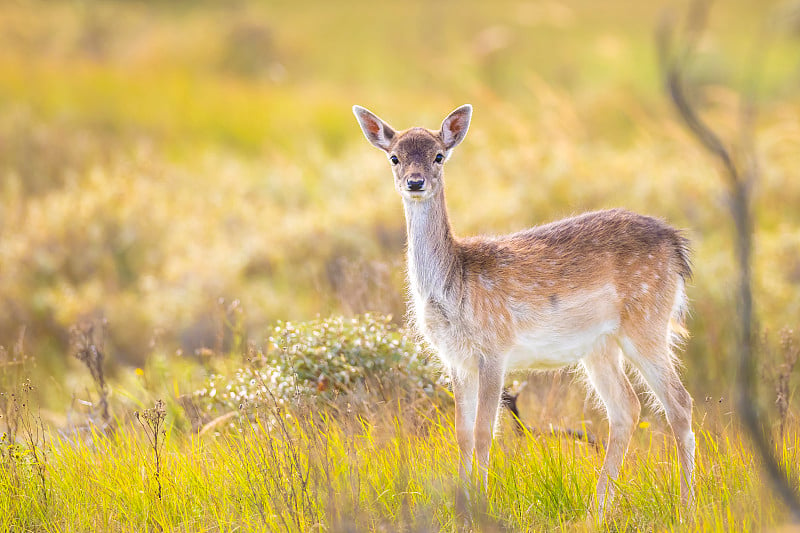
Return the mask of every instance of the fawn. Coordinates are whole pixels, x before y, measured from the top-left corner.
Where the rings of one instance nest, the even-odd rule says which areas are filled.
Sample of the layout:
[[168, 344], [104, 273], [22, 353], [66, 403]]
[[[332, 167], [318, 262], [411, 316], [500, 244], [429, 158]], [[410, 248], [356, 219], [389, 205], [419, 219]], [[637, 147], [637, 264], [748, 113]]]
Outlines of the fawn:
[[471, 119], [472, 107], [464, 104], [445, 118], [438, 131], [417, 127], [398, 132], [365, 108], [356, 105], [352, 109], [368, 141], [388, 154], [396, 188], [402, 197], [407, 225], [407, 263], [415, 323], [451, 375], [455, 404], [455, 431], [460, 453], [460, 478], [469, 481], [475, 458], [484, 488], [488, 480], [489, 453], [506, 371], [525, 369], [549, 369], [580, 363], [604, 406], [609, 420], [609, 437], [596, 491], [596, 504], [600, 512], [613, 497], [613, 480], [618, 476], [629, 442], [638, 422], [640, 403], [623, 367], [625, 359], [642, 376], [663, 408], [674, 435], [681, 466], [681, 498], [684, 505], [692, 504], [695, 439], [691, 425], [693, 400], [680, 380], [673, 345], [683, 332], [682, 322], [686, 306], [685, 283], [691, 274], [688, 242], [679, 231], [657, 219], [618, 209], [588, 213], [508, 235], [459, 238], [452, 234], [445, 203], [443, 165], [455, 147], [465, 138]]

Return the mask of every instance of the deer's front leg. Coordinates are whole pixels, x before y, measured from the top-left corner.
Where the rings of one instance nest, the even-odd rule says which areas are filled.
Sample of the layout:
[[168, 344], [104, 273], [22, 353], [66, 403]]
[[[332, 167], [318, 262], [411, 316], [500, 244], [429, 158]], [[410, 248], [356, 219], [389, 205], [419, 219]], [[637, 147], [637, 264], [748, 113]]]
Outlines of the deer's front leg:
[[474, 428], [475, 448], [480, 473], [484, 488], [488, 488], [488, 476], [489, 454], [502, 391], [504, 372], [502, 366], [498, 361], [483, 357], [479, 365], [477, 410]]
[[474, 432], [478, 398], [478, 377], [473, 375], [462, 375], [457, 371], [451, 371], [455, 404], [455, 433], [460, 452], [460, 478], [463, 483], [469, 483], [472, 468], [473, 456], [475, 445]]
[[459, 375], [458, 371], [452, 370], [451, 374], [455, 403], [455, 430], [459, 451], [459, 470], [460, 486], [457, 487], [455, 497], [456, 510], [459, 515], [466, 515], [468, 511], [470, 487], [475, 444], [474, 435], [475, 420], [478, 400], [478, 377], [473, 375]]

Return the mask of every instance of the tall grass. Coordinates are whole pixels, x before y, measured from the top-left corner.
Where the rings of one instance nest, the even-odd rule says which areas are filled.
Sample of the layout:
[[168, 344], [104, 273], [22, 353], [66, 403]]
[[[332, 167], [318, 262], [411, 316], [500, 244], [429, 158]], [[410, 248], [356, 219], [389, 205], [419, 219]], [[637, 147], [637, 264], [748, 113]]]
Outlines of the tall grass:
[[[146, 367], [107, 382], [110, 422], [100, 415], [103, 398], [101, 392], [67, 408], [66, 421], [45, 423], [35, 395], [26, 394], [17, 405], [3, 404], [4, 428], [19, 427], [18, 438], [0, 442], [0, 529], [18, 531], [52, 530], [195, 531], [236, 529], [278, 531], [457, 531], [469, 526], [478, 531], [573, 530], [687, 530], [736, 531], [768, 528], [782, 524], [789, 517], [761, 482], [757, 460], [736, 423], [728, 402], [720, 398], [698, 398], [695, 407], [697, 508], [680, 508], [678, 467], [672, 438], [662, 417], [646, 412], [633, 438], [618, 485], [617, 497], [602, 519], [593, 512], [593, 493], [603, 458], [603, 450], [580, 441], [518, 431], [514, 420], [504, 418], [492, 449], [488, 495], [472, 491], [468, 516], [456, 513], [458, 454], [453, 428], [451, 402], [446, 387], [431, 380], [432, 369], [421, 358], [419, 348], [380, 318], [354, 318], [277, 325], [267, 353], [251, 345], [226, 353], [210, 352], [194, 363], [177, 354], [152, 354]], [[607, 427], [591, 409], [581, 408], [582, 386], [572, 383], [570, 395], [559, 381], [535, 379], [522, 392], [530, 397], [518, 407], [527, 421], [538, 425], [562, 417], [568, 425], [578, 417], [593, 434], [604, 437]], [[800, 479], [797, 422], [788, 415], [773, 434], [784, 474], [795, 485]], [[298, 363], [323, 350], [332, 357], [315, 360], [312, 368], [291, 367], [280, 355], [288, 349]], [[30, 367], [0, 366], [3, 381]], [[551, 407], [553, 394], [558, 397], [559, 410]], [[783, 345], [793, 349], [785, 332]], [[330, 375], [330, 382], [311, 378]], [[549, 390], [535, 390], [541, 381]]]
[[[0, 470], [0, 526], [5, 530], [147, 530], [194, 531], [240, 528], [271, 531], [456, 530], [465, 523], [453, 507], [457, 461], [451, 417], [437, 411], [422, 432], [413, 428], [418, 422], [414, 413], [388, 413], [374, 426], [288, 410], [280, 420], [263, 418], [239, 424], [234, 430], [203, 436], [167, 430], [162, 467], [163, 494], [159, 499], [153, 479], [150, 444], [136, 425], [124, 424], [111, 437], [94, 431], [84, 435], [51, 435], [47, 443], [48, 497], [43, 500], [32, 464], [20, 460], [13, 475], [6, 463]], [[679, 509], [679, 478], [670, 437], [650, 428], [638, 430], [618, 484], [618, 496], [602, 523], [592, 511], [592, 491], [603, 456], [582, 443], [506, 432], [495, 442], [490, 471], [490, 491], [486, 500], [474, 494], [474, 525], [484, 531], [552, 530], [562, 528], [591, 531], [600, 526], [612, 530], [683, 530], [742, 531], [775, 527], [786, 515], [762, 487], [751, 452], [732, 427], [718, 435], [704, 430], [698, 434], [696, 511]], [[787, 474], [798, 478], [796, 431], [781, 442]]]

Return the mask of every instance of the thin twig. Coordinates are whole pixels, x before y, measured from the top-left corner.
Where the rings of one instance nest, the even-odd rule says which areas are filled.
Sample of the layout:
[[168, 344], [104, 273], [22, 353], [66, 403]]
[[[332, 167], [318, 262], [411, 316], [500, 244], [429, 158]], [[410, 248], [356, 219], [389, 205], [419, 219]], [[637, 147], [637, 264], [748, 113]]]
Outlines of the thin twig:
[[501, 402], [503, 406], [507, 408], [514, 418], [515, 430], [520, 435], [527, 433], [534, 435], [539, 435], [552, 436], [564, 438], [571, 438], [589, 444], [599, 451], [601, 448], [605, 448], [605, 441], [602, 439], [597, 439], [596, 436], [584, 429], [563, 428], [551, 425], [546, 429], [539, 428], [527, 425], [521, 419], [517, 404], [518, 395], [513, 395], [505, 388], [502, 393]]

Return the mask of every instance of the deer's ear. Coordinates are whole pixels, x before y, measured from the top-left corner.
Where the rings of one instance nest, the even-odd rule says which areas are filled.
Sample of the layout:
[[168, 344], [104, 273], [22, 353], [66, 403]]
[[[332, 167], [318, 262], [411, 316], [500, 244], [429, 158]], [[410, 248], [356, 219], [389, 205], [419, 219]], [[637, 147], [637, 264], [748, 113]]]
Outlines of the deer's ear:
[[395, 135], [395, 131], [385, 122], [368, 110], [358, 105], [353, 105], [353, 111], [357, 120], [367, 139], [375, 146], [387, 152]]
[[466, 104], [456, 109], [446, 117], [442, 123], [440, 133], [441, 138], [447, 150], [450, 150], [460, 143], [465, 137], [469, 127], [472, 111], [472, 105]]

